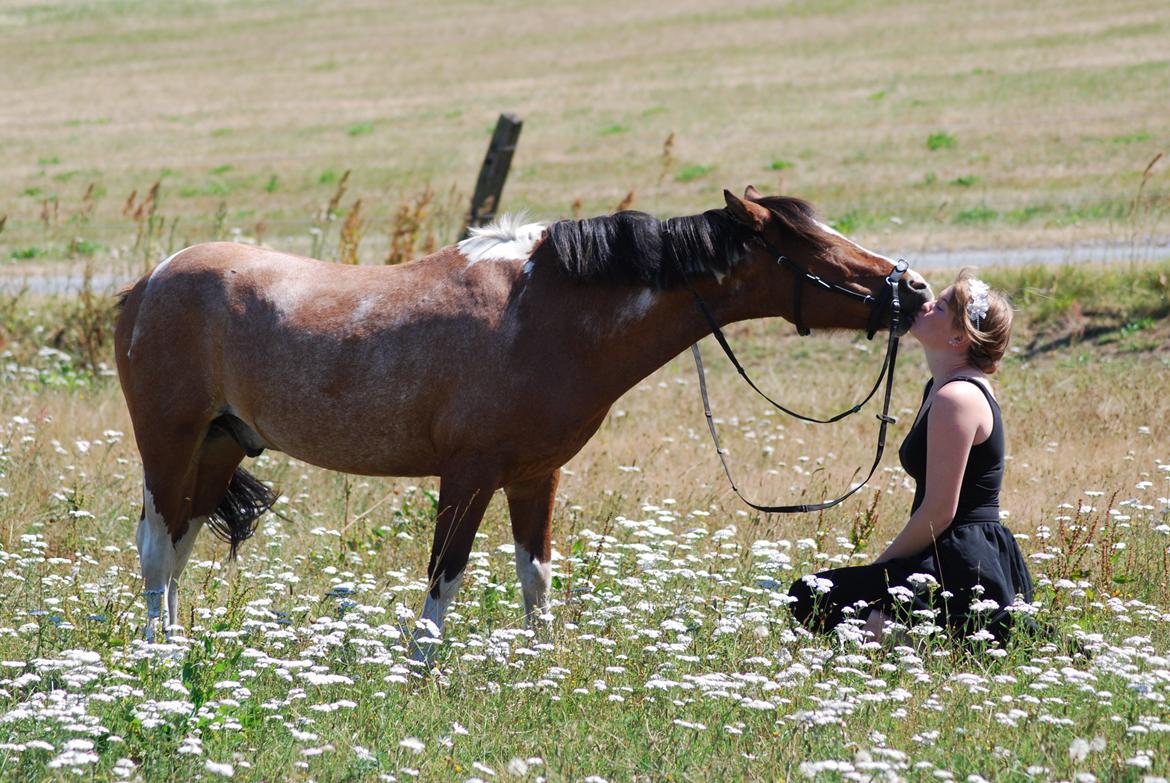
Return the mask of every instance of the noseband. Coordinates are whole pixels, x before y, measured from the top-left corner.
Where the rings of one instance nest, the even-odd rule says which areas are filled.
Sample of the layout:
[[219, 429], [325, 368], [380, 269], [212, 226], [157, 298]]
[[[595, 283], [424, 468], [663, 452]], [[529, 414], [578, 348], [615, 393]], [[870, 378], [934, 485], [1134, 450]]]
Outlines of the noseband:
[[802, 313], [802, 289], [805, 281], [827, 290], [857, 300], [871, 307], [867, 327], [868, 338], [873, 339], [884, 314], [888, 311], [890, 318], [886, 355], [872, 388], [863, 400], [850, 408], [827, 419], [811, 417], [793, 411], [774, 401], [754, 383], [736, 357], [714, 317], [692, 285], [690, 289], [715, 338], [737, 371], [754, 391], [774, 407], [788, 415], [806, 422], [823, 424], [836, 422], [858, 412], [874, 395], [885, 377], [886, 382], [882, 412], [876, 416], [880, 422], [875, 458], [865, 479], [836, 499], [810, 504], [764, 506], [750, 501], [740, 491], [731, 474], [726, 458], [726, 451], [721, 447], [710, 405], [701, 355], [698, 342], [692, 346], [707, 423], [719, 458], [732, 488], [744, 503], [759, 511], [767, 513], [785, 513], [819, 511], [836, 506], [868, 483], [880, 462], [884, 451], [888, 425], [897, 421], [889, 413], [899, 341], [898, 329], [901, 317], [901, 305], [898, 288], [909, 267], [906, 261], [900, 259], [885, 280], [885, 284], [879, 297], [860, 293], [827, 281], [805, 270], [768, 244], [768, 248], [777, 254], [777, 262], [794, 273], [794, 322], [800, 335], [806, 336], [811, 332], [804, 323]]
[[[901, 258], [886, 279], [886, 284], [879, 299], [827, 281], [805, 270], [785, 256], [777, 252], [777, 263], [789, 269], [794, 274], [793, 297], [793, 321], [800, 336], [808, 336], [810, 332], [803, 319], [802, 297], [804, 282], [809, 282], [827, 291], [846, 296], [870, 307], [870, 317], [867, 324], [867, 339], [872, 340], [879, 327], [881, 317], [889, 306], [896, 301], [896, 288], [910, 266]], [[769, 242], [769, 249], [776, 252]]]

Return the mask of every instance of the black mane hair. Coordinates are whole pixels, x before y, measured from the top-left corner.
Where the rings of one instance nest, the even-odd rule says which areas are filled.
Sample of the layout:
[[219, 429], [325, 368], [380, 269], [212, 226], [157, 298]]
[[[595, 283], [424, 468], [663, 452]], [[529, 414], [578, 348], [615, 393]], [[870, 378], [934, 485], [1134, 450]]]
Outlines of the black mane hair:
[[[610, 282], [635, 283], [666, 289], [677, 287], [687, 280], [706, 274], [727, 275], [746, 255], [749, 244], [759, 241], [758, 235], [732, 217], [726, 209], [716, 209], [697, 215], [672, 218], [661, 221], [643, 212], [629, 211], [581, 220], [561, 220], [549, 226], [538, 253], [554, 255], [559, 266], [574, 279], [584, 282]], [[825, 245], [831, 241], [817, 223], [812, 206], [798, 199], [773, 197], [759, 202], [771, 210], [785, 234], [806, 242], [816, 237], [814, 244]]]

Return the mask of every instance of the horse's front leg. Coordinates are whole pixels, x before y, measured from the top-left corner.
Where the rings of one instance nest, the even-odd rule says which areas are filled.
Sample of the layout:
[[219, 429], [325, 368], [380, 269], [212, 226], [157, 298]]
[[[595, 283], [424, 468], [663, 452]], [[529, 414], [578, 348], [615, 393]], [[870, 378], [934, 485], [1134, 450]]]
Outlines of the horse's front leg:
[[551, 577], [551, 517], [561, 471], [557, 470], [546, 476], [536, 480], [509, 485], [504, 488], [508, 499], [515, 549], [516, 568], [524, 599], [526, 624], [531, 627], [540, 625], [550, 618], [548, 599]]
[[414, 648], [412, 657], [418, 660], [429, 660], [433, 653], [433, 643], [425, 640], [442, 633], [445, 616], [461, 582], [475, 537], [490, 499], [496, 488], [494, 474], [480, 467], [446, 471], [440, 481], [439, 510], [428, 571], [428, 592], [419, 625], [433, 624], [433, 629], [421, 627], [414, 633]]

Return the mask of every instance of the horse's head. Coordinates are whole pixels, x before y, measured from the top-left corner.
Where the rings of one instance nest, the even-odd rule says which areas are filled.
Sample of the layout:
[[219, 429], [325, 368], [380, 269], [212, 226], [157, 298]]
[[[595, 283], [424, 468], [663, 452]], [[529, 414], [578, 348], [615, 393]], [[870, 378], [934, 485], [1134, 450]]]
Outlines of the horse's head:
[[[832, 328], [863, 329], [888, 328], [890, 321], [888, 280], [895, 269], [895, 261], [861, 247], [819, 220], [809, 204], [799, 199], [783, 197], [765, 197], [749, 185], [742, 199], [725, 190], [727, 210], [731, 217], [760, 238], [749, 246], [752, 266], [763, 270], [766, 277], [763, 294], [774, 301], [773, 308], [804, 331], [808, 328]], [[918, 273], [911, 270], [904, 273], [897, 284], [902, 315], [898, 330], [903, 334], [925, 303], [933, 297], [930, 287]], [[813, 280], [801, 272], [819, 279]]]

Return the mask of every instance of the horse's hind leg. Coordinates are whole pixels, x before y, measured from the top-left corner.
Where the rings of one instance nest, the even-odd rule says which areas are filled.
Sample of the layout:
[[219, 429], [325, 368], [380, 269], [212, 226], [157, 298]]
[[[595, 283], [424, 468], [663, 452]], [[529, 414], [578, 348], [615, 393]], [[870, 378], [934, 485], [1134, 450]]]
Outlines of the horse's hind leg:
[[137, 435], [142, 449], [144, 476], [143, 509], [136, 536], [147, 607], [146, 639], [152, 642], [163, 611], [167, 609], [167, 622], [173, 619], [168, 604], [168, 592], [179, 559], [175, 541], [187, 541], [186, 554], [195, 537], [191, 527], [191, 502], [197, 475], [195, 458], [198, 439], [203, 434], [197, 429], [183, 433], [175, 432], [173, 437], [162, 437], [155, 431], [144, 437], [142, 432]]
[[505, 486], [505, 492], [508, 499], [515, 549], [516, 570], [521, 586], [525, 608], [525, 620], [528, 625], [536, 625], [548, 616], [548, 596], [551, 579], [551, 518], [560, 473], [559, 469], [542, 479]]
[[192, 517], [183, 536], [174, 542], [174, 563], [166, 594], [169, 626], [178, 625], [179, 593], [179, 580], [188, 562], [196, 537], [223, 501], [236, 470], [244, 456], [244, 452], [238, 444], [223, 431], [212, 425], [199, 450], [196, 477], [192, 496]]
[[254, 533], [257, 519], [274, 504], [277, 494], [239, 466], [246, 452], [228, 428], [217, 420], [212, 422], [198, 454], [197, 478], [192, 496], [192, 517], [186, 534], [175, 542], [175, 564], [167, 593], [170, 624], [176, 624], [178, 608], [178, 581], [187, 563], [196, 535], [205, 526], [230, 545], [229, 558], [234, 559], [239, 545]]
[[174, 542], [174, 562], [166, 593], [167, 623], [168, 628], [179, 625], [178, 610], [179, 612], [178, 581], [185, 569], [196, 539], [207, 518], [203, 516], [192, 517], [189, 522], [187, 531], [180, 539]]

